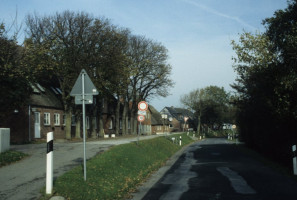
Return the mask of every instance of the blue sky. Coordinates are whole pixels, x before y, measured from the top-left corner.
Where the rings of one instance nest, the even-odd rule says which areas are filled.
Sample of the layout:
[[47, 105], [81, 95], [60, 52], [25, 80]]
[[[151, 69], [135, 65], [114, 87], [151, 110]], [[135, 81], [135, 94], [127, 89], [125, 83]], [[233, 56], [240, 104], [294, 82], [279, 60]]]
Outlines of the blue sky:
[[97, 17], [104, 17], [110, 19], [112, 23], [121, 27], [129, 28], [134, 35], [142, 35], [161, 43], [168, 49], [170, 57], [168, 61], [172, 66], [172, 78], [175, 83], [175, 87], [170, 90], [171, 95], [165, 98], [154, 98], [148, 102], [160, 111], [165, 106], [173, 106], [177, 107], [181, 106], [180, 101], [180, 96], [188, 93], [194, 89], [214, 85], [225, 88], [227, 91], [231, 91], [230, 85], [234, 82], [236, 75], [232, 67], [232, 57], [234, 53], [230, 44], [231, 39], [237, 39], [239, 34], [245, 30], [251, 32], [260, 31], [264, 31], [264, 27], [261, 24], [263, 19], [273, 16], [274, 12], [279, 9], [283, 9], [287, 7], [287, 0], [0, 0], [0, 21], [4, 21], [7, 26], [11, 23], [17, 13], [17, 18], [18, 24], [22, 23], [25, 16], [35, 12], [41, 15], [49, 15], [66, 10], [77, 11], [85, 11]]

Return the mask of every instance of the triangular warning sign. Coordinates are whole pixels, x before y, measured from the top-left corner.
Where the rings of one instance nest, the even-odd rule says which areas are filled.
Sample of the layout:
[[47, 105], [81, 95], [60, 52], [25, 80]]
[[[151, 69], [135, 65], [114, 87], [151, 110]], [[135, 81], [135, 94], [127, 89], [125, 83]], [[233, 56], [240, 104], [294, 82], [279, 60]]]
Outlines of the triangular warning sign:
[[70, 96], [82, 95], [82, 78], [84, 75], [84, 94], [87, 95], [98, 95], [98, 92], [96, 88], [88, 75], [84, 69], [83, 68], [75, 83], [70, 93]]

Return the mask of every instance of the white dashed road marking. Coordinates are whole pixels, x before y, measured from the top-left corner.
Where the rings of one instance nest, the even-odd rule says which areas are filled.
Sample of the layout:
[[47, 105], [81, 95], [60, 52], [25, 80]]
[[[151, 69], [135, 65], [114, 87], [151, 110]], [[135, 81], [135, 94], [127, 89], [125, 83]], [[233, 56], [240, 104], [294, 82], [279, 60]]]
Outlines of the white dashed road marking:
[[197, 176], [198, 175], [194, 172], [190, 171], [191, 167], [196, 161], [195, 161], [193, 152], [188, 151], [186, 154], [186, 158], [184, 162], [181, 164], [179, 168], [175, 170], [173, 174], [169, 174], [162, 183], [165, 184], [171, 184], [171, 186], [168, 192], [161, 196], [160, 200], [178, 200], [184, 192], [188, 191], [189, 187], [188, 183], [189, 179]]
[[220, 173], [228, 178], [231, 183], [232, 186], [237, 193], [244, 194], [256, 194], [256, 191], [248, 185], [244, 178], [239, 175], [238, 174], [237, 172], [233, 171], [227, 167], [218, 167], [217, 169]]

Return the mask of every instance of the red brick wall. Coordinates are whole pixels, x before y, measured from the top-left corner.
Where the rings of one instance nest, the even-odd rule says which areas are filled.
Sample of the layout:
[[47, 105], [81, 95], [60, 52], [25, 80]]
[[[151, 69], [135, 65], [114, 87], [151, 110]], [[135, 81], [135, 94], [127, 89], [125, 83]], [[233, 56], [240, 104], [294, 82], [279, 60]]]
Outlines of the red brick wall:
[[[35, 133], [34, 128], [35, 125], [34, 112], [40, 112], [40, 134], [42, 139], [46, 139], [46, 136], [48, 132], [54, 132], [54, 139], [65, 139], [65, 132], [63, 124], [63, 118], [64, 112], [63, 110], [44, 108], [40, 108], [32, 107], [34, 111], [32, 114], [33, 119], [31, 125], [32, 128], [33, 126], [33, 131], [30, 133], [32, 134], [34, 139], [35, 139]], [[44, 122], [44, 113], [50, 113], [50, 123], [49, 125], [45, 125]], [[54, 123], [54, 115], [55, 113], [60, 114], [60, 124], [56, 125]]]

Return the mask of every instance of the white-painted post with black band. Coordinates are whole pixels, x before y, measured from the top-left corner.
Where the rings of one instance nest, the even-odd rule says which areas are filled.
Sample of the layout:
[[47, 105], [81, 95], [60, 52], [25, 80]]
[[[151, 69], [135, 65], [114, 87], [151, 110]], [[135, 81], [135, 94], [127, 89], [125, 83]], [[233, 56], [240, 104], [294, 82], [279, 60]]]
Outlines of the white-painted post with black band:
[[297, 175], [297, 158], [296, 145], [294, 145], [292, 146], [293, 156], [293, 171], [294, 175]]
[[53, 138], [53, 132], [49, 132], [48, 134], [47, 132], [47, 152], [46, 169], [46, 194], [52, 194], [53, 186]]
[[180, 136], [179, 146], [180, 145], [181, 147], [182, 143], [182, 136]]

